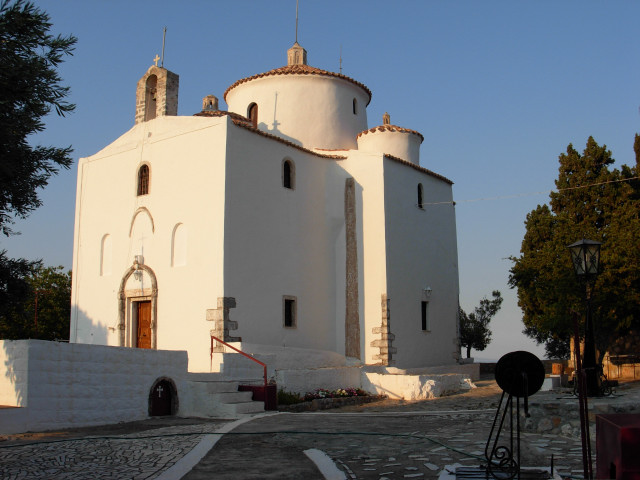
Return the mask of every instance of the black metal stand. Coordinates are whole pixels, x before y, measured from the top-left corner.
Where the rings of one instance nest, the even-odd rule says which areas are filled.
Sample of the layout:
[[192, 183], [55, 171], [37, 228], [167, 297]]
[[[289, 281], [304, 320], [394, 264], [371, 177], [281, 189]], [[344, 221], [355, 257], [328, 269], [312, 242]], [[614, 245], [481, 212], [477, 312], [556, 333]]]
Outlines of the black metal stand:
[[[515, 450], [514, 447], [514, 426], [513, 403], [513, 396], [509, 394], [503, 408], [503, 403], [506, 392], [503, 391], [485, 448], [485, 457], [488, 463], [487, 468], [489, 474], [496, 479], [507, 480], [516, 477], [520, 478], [520, 404], [519, 397], [516, 397], [516, 421]], [[508, 445], [500, 445], [500, 436], [508, 414], [509, 416], [509, 434]]]

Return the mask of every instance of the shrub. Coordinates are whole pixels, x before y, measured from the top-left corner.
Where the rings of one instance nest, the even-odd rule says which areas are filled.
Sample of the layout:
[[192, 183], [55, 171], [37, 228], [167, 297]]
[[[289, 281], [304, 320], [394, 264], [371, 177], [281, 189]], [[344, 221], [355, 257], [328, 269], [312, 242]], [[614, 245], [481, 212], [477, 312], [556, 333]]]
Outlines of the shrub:
[[290, 405], [300, 403], [304, 401], [302, 397], [301, 397], [299, 393], [292, 392], [288, 392], [284, 390], [278, 390], [277, 395], [277, 401], [279, 405]]

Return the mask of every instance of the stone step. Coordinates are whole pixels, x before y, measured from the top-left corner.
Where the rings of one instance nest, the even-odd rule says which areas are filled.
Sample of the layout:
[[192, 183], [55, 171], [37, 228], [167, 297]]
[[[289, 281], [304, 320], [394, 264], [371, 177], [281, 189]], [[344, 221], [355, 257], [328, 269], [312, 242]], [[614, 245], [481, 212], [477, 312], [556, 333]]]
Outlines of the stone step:
[[219, 375], [193, 374], [189, 376], [193, 394], [192, 404], [190, 414], [196, 416], [231, 418], [237, 418], [244, 414], [264, 412], [264, 402], [252, 402], [252, 391], [238, 391], [239, 382], [221, 380]]
[[242, 402], [252, 402], [252, 392], [248, 391], [237, 391], [237, 390], [233, 392], [228, 392], [216, 393], [210, 394], [208, 398], [215, 402], [223, 404], [228, 404]]
[[193, 382], [197, 388], [209, 395], [213, 394], [233, 392], [238, 392], [239, 382], [235, 381], [219, 381], [217, 382]]
[[221, 405], [221, 410], [228, 414], [230, 416], [235, 417], [246, 414], [252, 414], [264, 412], [264, 402], [248, 401], [250, 402], [238, 402], [226, 403]]

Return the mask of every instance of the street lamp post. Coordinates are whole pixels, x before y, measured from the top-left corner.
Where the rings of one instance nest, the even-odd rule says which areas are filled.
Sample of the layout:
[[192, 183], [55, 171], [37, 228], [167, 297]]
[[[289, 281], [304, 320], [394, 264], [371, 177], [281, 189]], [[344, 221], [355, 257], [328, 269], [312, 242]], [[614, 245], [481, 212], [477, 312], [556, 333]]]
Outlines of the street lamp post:
[[585, 285], [585, 334], [583, 360], [583, 368], [585, 372], [587, 397], [601, 396], [599, 372], [596, 368], [596, 352], [595, 343], [594, 326], [591, 314], [591, 304], [592, 282], [594, 282], [599, 270], [600, 249], [601, 243], [593, 240], [583, 239], [568, 246], [570, 252], [574, 270], [577, 276]]

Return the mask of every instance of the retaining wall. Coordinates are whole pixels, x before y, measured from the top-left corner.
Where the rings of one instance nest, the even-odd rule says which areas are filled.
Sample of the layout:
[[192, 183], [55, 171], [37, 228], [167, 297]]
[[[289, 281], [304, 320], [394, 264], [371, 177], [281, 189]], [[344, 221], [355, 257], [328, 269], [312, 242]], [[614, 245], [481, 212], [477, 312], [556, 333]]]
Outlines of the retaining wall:
[[185, 351], [147, 350], [84, 344], [73, 344], [35, 340], [0, 340], [0, 404], [21, 408], [0, 409], [0, 434], [106, 424], [143, 419], [149, 417], [149, 395], [154, 382], [161, 377], [170, 378], [176, 385], [179, 403], [182, 395], [189, 395], [185, 383], [188, 359]]

